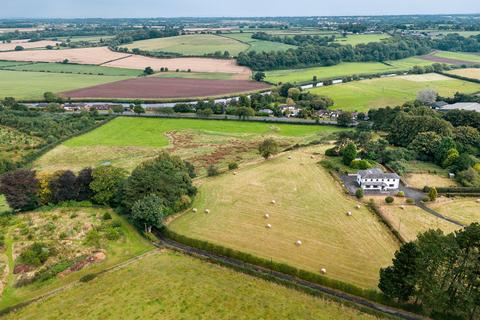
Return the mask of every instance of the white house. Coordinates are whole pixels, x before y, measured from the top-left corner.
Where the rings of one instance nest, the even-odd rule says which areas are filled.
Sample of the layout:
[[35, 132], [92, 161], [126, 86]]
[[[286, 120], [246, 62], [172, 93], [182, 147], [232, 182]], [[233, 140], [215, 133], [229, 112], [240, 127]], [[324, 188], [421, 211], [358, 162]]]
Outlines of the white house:
[[390, 191], [399, 189], [400, 181], [400, 177], [395, 173], [386, 173], [381, 170], [377, 168], [371, 169], [358, 171], [357, 176], [357, 182], [360, 187], [364, 190], [369, 191], [369, 190], [376, 191]]

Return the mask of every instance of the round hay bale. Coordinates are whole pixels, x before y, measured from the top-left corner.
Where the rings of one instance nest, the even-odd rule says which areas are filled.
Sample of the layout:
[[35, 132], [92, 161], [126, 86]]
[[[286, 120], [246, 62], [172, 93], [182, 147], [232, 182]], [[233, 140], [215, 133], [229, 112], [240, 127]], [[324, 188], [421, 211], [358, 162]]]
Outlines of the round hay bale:
[[358, 204], [356, 207], [357, 209], [361, 209], [361, 205]]
[[352, 212], [350, 211], [348, 211], [347, 214], [347, 216], [350, 216], [348, 217], [352, 216]]
[[210, 213], [210, 210], [209, 209], [205, 209], [205, 213], [208, 213], [206, 214]]
[[274, 200], [271, 201], [272, 204], [276, 204], [276, 201]]
[[264, 215], [265, 219], [269, 219], [270, 217], [270, 215], [268, 213]]
[[292, 159], [291, 155], [290, 157], [289, 155], [288, 159]]
[[197, 213], [198, 209], [197, 211], [197, 208], [193, 208], [192, 211], [195, 213]]
[[296, 246], [301, 246], [302, 245], [302, 241], [301, 240], [297, 240], [295, 243]]
[[233, 172], [233, 175], [237, 175], [237, 172]]
[[406, 208], [404, 207], [406, 206], [402, 205], [399, 207], [403, 210]]
[[480, 199], [477, 199], [476, 202], [479, 203], [480, 203]]
[[323, 268], [320, 270], [322, 274], [326, 274], [327, 272], [326, 268]]
[[314, 159], [314, 156], [312, 154], [311, 159]]
[[271, 229], [272, 227], [272, 225], [271, 224], [267, 224], [266, 227], [267, 229]]

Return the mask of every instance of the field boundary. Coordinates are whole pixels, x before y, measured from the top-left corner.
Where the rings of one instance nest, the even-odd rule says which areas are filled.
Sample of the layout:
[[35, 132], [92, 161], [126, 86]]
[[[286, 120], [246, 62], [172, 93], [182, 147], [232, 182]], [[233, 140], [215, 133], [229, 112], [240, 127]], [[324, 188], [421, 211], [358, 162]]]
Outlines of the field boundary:
[[[97, 65], [95, 66], [101, 66], [106, 64], [109, 63], [121, 60], [132, 57], [133, 55], [131, 54], [129, 55], [128, 55], [124, 57], [122, 57], [115, 59], [110, 60]], [[113, 51], [116, 52], [118, 51]]]
[[[280, 264], [265, 260], [264, 262], [271, 266], [276, 265], [281, 266], [285, 270], [278, 270], [259, 264], [250, 262], [238, 257], [233, 257], [228, 254], [217, 253], [207, 248], [202, 248], [200, 244], [203, 243], [211, 247], [223, 248], [204, 241], [191, 239], [184, 236], [179, 236], [166, 228], [162, 234], [158, 230], [154, 233], [160, 238], [160, 244], [169, 249], [235, 269], [263, 279], [269, 280], [305, 291], [308, 293], [319, 293], [328, 297], [334, 300], [354, 305], [361, 310], [367, 310], [382, 314], [391, 317], [412, 320], [428, 319], [423, 316], [396, 308], [392, 301], [388, 307], [386, 297], [377, 292], [373, 292], [379, 297], [383, 297], [383, 301], [373, 301], [376, 299], [371, 299], [323, 284], [316, 283], [313, 278], [308, 278], [309, 272], [297, 269], [284, 264]], [[258, 260], [262, 259], [230, 249], [224, 247], [224, 253], [229, 253], [233, 255], [237, 252], [245, 256], [253, 257]], [[186, 243], [186, 239], [199, 244], [198, 246]], [[287, 273], [288, 269], [297, 271], [297, 274]], [[316, 276], [326, 279], [326, 281], [337, 281], [320, 276]], [[346, 283], [346, 286], [354, 287]]]

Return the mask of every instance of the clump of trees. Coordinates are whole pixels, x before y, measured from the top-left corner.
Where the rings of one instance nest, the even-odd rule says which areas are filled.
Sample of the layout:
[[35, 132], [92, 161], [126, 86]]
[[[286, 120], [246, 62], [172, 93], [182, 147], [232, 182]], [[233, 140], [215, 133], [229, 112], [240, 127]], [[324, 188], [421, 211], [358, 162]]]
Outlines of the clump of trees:
[[401, 302], [409, 302], [420, 306], [434, 318], [449, 319], [477, 319], [480, 315], [480, 288], [479, 284], [480, 256], [480, 224], [475, 223], [462, 230], [445, 236], [441, 230], [431, 230], [419, 235], [416, 241], [404, 244], [395, 254], [392, 265], [380, 270], [379, 288], [388, 296]]

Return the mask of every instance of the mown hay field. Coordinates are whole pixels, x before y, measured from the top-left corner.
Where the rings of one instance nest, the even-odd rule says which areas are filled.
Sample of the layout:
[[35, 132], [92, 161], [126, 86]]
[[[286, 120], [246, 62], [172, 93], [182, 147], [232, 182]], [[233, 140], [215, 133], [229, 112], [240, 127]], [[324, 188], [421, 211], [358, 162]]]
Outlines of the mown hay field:
[[35, 167], [41, 170], [54, 171], [61, 169], [68, 169], [79, 170], [87, 166], [97, 166], [107, 162], [130, 170], [143, 161], [153, 157], [163, 150], [170, 152], [194, 163], [200, 170], [212, 164], [223, 166], [230, 162], [240, 162], [250, 159], [258, 158], [257, 147], [261, 140], [267, 137], [272, 137], [278, 140], [283, 146], [287, 146], [316, 139], [320, 139], [343, 129], [329, 126], [313, 126], [232, 121], [185, 119], [168, 119], [134, 118], [120, 117], [91, 132], [67, 141], [63, 144], [48, 153], [35, 162]]
[[9, 97], [26, 100], [43, 99], [43, 94], [48, 91], [56, 93], [76, 89], [112, 82], [128, 79], [128, 76], [106, 76], [79, 74], [53, 73], [39, 72], [10, 71], [6, 70], [0, 70], [0, 98]]
[[465, 69], [460, 69], [448, 71], [449, 74], [457, 75], [459, 76], [477, 80], [480, 80], [480, 68], [467, 68]]
[[[378, 273], [380, 268], [390, 264], [393, 254], [398, 247], [397, 241], [375, 214], [362, 205], [357, 209], [358, 202], [347, 196], [329, 173], [317, 163], [323, 158], [325, 146], [318, 146], [282, 154], [272, 159], [241, 168], [236, 175], [229, 173], [202, 181], [193, 207], [198, 209], [198, 214], [191, 211], [186, 212], [170, 223], [169, 228], [178, 233], [256, 255], [263, 258], [284, 263], [320, 274], [322, 267], [327, 270], [326, 276], [366, 288], [376, 288], [378, 283]], [[296, 245], [296, 241], [302, 241], [301, 247]], [[270, 215], [269, 219], [264, 218], [266, 214]], [[347, 212], [352, 212], [352, 216], [348, 216]], [[207, 208], [211, 213], [204, 213]]]
[[347, 76], [395, 72], [402, 71], [407, 71], [416, 65], [421, 66], [430, 65], [433, 63], [416, 57], [409, 58], [393, 61], [388, 61], [387, 63], [373, 62], [363, 62], [343, 63], [332, 66], [282, 70], [272, 71], [266, 72], [266, 81], [274, 83], [284, 83], [289, 82], [294, 83], [311, 82], [314, 76], [316, 76], [318, 80], [340, 78]]
[[437, 200], [437, 202], [429, 204], [429, 207], [452, 219], [453, 219], [465, 225], [468, 225], [472, 223], [480, 223], [480, 202], [477, 201], [477, 198], [471, 197], [473, 198], [441, 198]]
[[346, 111], [367, 111], [372, 108], [388, 106], [396, 106], [415, 99], [421, 90], [429, 88], [435, 90], [439, 95], [444, 97], [453, 96], [456, 92], [469, 93], [475, 93], [480, 91], [480, 84], [455, 79], [439, 75], [424, 74], [426, 75], [412, 75], [356, 81], [331, 86], [314, 88], [310, 90], [313, 93], [330, 97], [334, 100], [334, 109], [340, 109]]
[[47, 46], [56, 46], [57, 42], [55, 41], [44, 40], [42, 41], [29, 42], [27, 41], [13, 41], [10, 43], [0, 43], [0, 51], [13, 51], [18, 46], [20, 46], [26, 49], [44, 48]]
[[78, 319], [79, 315], [85, 318], [94, 319], [231, 319], [234, 314], [236, 319], [306, 319], [325, 320], [329, 319], [354, 320], [380, 319], [328, 300], [307, 295], [298, 291], [198, 260], [194, 258], [166, 251], [162, 251], [147, 256], [123, 268], [101, 275], [89, 283], [81, 284], [7, 315], [4, 319]]
[[277, 42], [260, 40], [251, 38], [252, 33], [235, 33], [225, 34], [222, 36], [229, 38], [239, 41], [247, 45], [247, 51], [265, 52], [276, 51], [285, 51], [289, 49], [294, 49], [297, 47], [295, 46]]
[[234, 56], [243, 51], [247, 50], [249, 46], [241, 42], [231, 38], [210, 34], [200, 34], [196, 35], [185, 35], [173, 37], [152, 39], [136, 41], [123, 47], [131, 50], [137, 48], [145, 51], [158, 52], [167, 52], [176, 53], [188, 56], [189, 55], [203, 55], [217, 52], [218, 51], [222, 52], [227, 51]]
[[391, 37], [387, 34], [351, 34], [353, 35], [348, 35], [345, 37], [341, 36], [337, 36], [337, 37], [334, 42], [344, 45], [348, 45], [355, 46], [359, 44], [364, 44], [372, 42], [379, 42], [386, 39], [390, 38]]

